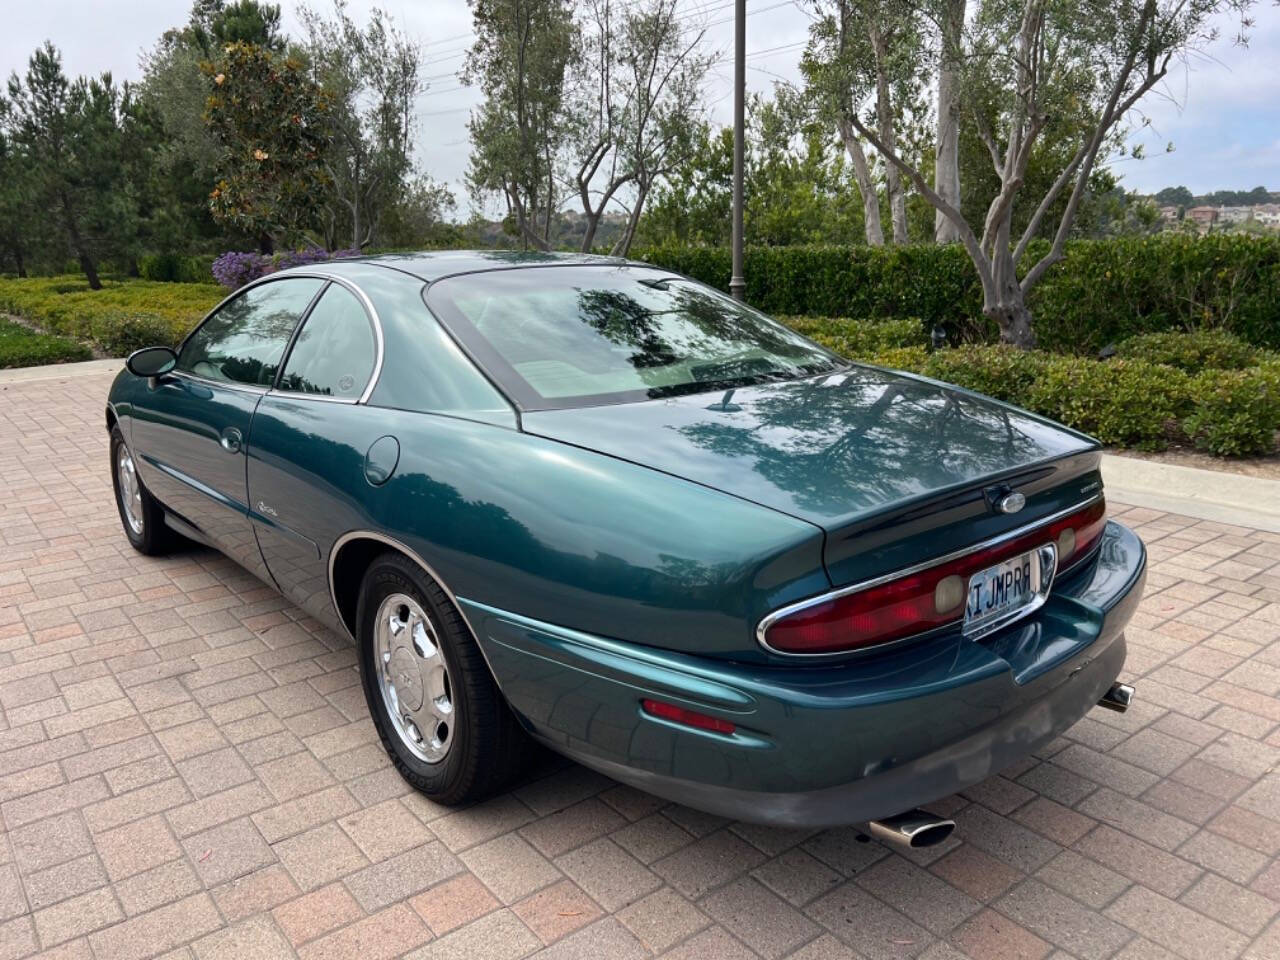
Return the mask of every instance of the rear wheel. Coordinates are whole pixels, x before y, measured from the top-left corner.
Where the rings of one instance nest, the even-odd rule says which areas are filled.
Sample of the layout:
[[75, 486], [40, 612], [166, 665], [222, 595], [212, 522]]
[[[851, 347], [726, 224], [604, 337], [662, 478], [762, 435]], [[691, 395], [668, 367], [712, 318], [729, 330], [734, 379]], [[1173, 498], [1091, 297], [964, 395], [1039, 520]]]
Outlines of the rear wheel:
[[400, 554], [388, 553], [376, 558], [363, 579], [357, 610], [357, 636], [365, 696], [377, 731], [396, 768], [409, 783], [436, 802], [454, 804], [481, 799], [506, 786], [523, 768], [525, 735], [498, 690], [476, 644], [450, 598], [417, 565]]
[[111, 429], [110, 450], [113, 486], [118, 510], [126, 537], [134, 548], [143, 554], [154, 555], [164, 553], [173, 547], [178, 537], [165, 525], [163, 508], [146, 489], [137, 472], [136, 463], [118, 425], [113, 425]]

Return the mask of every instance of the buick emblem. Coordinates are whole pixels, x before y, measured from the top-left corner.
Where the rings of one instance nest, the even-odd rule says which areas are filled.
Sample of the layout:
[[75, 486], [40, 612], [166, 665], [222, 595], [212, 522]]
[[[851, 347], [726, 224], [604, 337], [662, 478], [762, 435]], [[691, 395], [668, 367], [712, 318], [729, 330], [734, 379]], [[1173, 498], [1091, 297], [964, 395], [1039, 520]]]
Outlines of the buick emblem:
[[1025, 498], [1023, 494], [1016, 492], [1012, 492], [1005, 495], [999, 499], [996, 506], [999, 512], [1006, 514], [1013, 514], [1018, 512], [1025, 506]]

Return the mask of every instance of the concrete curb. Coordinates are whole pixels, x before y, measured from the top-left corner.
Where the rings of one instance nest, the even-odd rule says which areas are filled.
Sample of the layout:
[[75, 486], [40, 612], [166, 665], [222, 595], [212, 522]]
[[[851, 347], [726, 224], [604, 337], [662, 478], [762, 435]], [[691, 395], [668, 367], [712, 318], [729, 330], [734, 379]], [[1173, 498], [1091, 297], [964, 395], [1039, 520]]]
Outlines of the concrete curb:
[[1114, 455], [1103, 455], [1102, 470], [1107, 498], [1116, 502], [1272, 532], [1280, 532], [1280, 480], [1262, 478], [1156, 462]]
[[113, 375], [124, 366], [124, 359], [105, 359], [0, 370], [0, 384], [17, 383], [37, 380], [70, 378], [109, 374]]

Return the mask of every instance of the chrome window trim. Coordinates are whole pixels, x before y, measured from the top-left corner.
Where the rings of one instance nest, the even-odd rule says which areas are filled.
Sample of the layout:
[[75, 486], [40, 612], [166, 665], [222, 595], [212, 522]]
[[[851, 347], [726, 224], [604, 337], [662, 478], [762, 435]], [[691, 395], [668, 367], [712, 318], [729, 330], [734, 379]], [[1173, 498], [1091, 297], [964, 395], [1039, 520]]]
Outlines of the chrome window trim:
[[[360, 396], [356, 398], [329, 398], [286, 391], [275, 391], [275, 383], [268, 387], [213, 380], [175, 369], [174, 373], [211, 385], [245, 389], [251, 392], [284, 396], [304, 396], [309, 399], [330, 402], [365, 404], [376, 387], [382, 373], [385, 351], [385, 342], [382, 324], [376, 309], [367, 295], [359, 286], [342, 277], [316, 270], [277, 272], [261, 277], [231, 292], [212, 308], [184, 338], [175, 350], [179, 357], [192, 336], [227, 303], [251, 289], [264, 284], [294, 278], [311, 278], [338, 284], [353, 294], [360, 303], [373, 327], [376, 344], [376, 353], [373, 371]], [[296, 330], [301, 328], [318, 298], [325, 291], [323, 286], [301, 316]], [[292, 336], [281, 359], [280, 373], [292, 351]]]
[[[760, 620], [755, 631], [758, 644], [767, 652], [778, 656], [799, 659], [828, 659], [861, 653], [876, 647], [817, 653], [801, 653], [779, 650], [770, 646], [765, 638], [768, 628], [780, 619], [803, 610], [881, 585], [978, 552], [1030, 533], [1104, 499], [1104, 494], [1100, 492], [1077, 504], [1016, 528], [989, 540], [867, 580], [837, 588], [815, 596], [789, 604], [770, 613]], [[1019, 616], [1004, 621], [998, 626], [1004, 626], [1032, 612], [1044, 603], [1043, 599], [1039, 604], [1016, 611]], [[1055, 564], [1054, 579], [1071, 567], [1059, 571]]]
[[175, 377], [193, 381], [213, 387], [224, 388], [252, 394], [264, 395], [269, 392], [270, 388], [259, 385], [241, 383], [234, 381], [217, 380], [205, 377], [190, 372], [175, 369], [163, 377]]

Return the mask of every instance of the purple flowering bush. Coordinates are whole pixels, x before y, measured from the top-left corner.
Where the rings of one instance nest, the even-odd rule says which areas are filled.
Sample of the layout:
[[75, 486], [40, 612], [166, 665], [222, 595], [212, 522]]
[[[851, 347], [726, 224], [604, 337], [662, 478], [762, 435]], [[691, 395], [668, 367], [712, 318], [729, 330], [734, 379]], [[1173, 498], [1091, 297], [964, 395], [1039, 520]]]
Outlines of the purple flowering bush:
[[226, 289], [233, 291], [266, 274], [270, 264], [270, 257], [257, 253], [228, 251], [215, 259], [212, 264], [212, 273], [215, 280]]
[[215, 280], [226, 289], [233, 291], [263, 276], [283, 269], [362, 255], [358, 248], [328, 251], [318, 247], [282, 252], [271, 255], [249, 252], [228, 251], [215, 259], [212, 265], [212, 272]]

